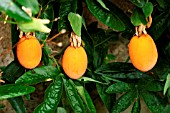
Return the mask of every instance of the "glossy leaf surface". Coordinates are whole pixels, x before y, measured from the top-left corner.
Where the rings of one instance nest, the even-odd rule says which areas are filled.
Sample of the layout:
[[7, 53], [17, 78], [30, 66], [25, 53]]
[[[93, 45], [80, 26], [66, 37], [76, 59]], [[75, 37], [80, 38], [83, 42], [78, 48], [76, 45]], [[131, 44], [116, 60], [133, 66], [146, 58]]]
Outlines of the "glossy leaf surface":
[[45, 95], [44, 102], [39, 105], [34, 111], [34, 113], [48, 113], [46, 112], [51, 113], [55, 113], [53, 112], [57, 109], [57, 105], [59, 104], [62, 93], [62, 87], [63, 85], [61, 76], [60, 75], [53, 81], [54, 82], [50, 84], [50, 87], [49, 85], [45, 92]]
[[0, 2], [0, 11], [4, 12], [12, 18], [16, 19], [16, 21], [21, 22], [28, 22], [32, 21], [32, 18], [25, 12], [17, 5], [12, 1], [14, 0], [4, 0], [6, 1], [2, 0]]
[[91, 0], [86, 0], [86, 2], [88, 9], [92, 12], [94, 16], [100, 20], [102, 22], [110, 27], [115, 30], [122, 31], [126, 30], [125, 29], [125, 26], [123, 22], [121, 20], [116, 14], [112, 13], [109, 11], [103, 8], [97, 1]]
[[24, 96], [23, 95], [31, 93], [35, 91], [35, 88], [31, 86], [19, 85], [11, 84], [7, 84], [9, 85], [4, 85], [0, 86], [0, 93], [1, 91], [0, 96], [0, 100], [7, 99], [7, 98], [11, 98], [20, 96]]

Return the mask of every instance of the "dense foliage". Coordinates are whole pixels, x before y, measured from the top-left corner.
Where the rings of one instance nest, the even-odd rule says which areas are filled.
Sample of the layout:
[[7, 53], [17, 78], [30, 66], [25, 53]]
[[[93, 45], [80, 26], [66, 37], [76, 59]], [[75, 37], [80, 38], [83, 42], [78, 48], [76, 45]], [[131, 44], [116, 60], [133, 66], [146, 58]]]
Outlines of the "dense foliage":
[[[151, 113], [167, 113], [170, 109], [169, 103], [170, 91], [170, 73], [169, 75], [170, 67], [170, 41], [168, 32], [170, 32], [170, 8], [169, 10], [170, 0], [129, 0], [129, 4], [133, 5], [133, 10], [130, 15], [125, 14], [124, 11], [108, 0], [29, 0], [0, 0], [0, 12], [9, 16], [11, 18], [5, 21], [10, 23], [11, 23], [11, 28], [14, 59], [7, 67], [0, 67], [3, 72], [1, 79], [6, 82], [0, 84], [0, 100], [7, 99], [11, 104], [17, 113], [26, 113], [26, 109], [23, 100], [23, 95], [29, 99], [29, 94], [35, 91], [34, 85], [51, 80], [50, 84], [44, 93], [45, 93], [44, 100], [40, 105], [35, 108], [34, 113], [64, 113], [68, 112], [83, 113], [97, 113], [96, 109], [90, 96], [91, 91], [97, 89], [98, 94], [110, 113], [119, 113], [127, 108], [133, 103], [131, 113], [139, 113], [141, 109], [140, 101], [143, 99]], [[117, 40], [120, 35], [125, 38], [130, 40], [135, 33], [135, 26], [139, 26], [141, 23], [145, 25], [147, 24], [146, 18], [150, 15], [152, 15], [153, 21], [151, 27], [147, 31], [156, 43], [159, 55], [156, 66], [148, 72], [142, 72], [134, 68], [132, 64], [126, 61], [122, 62], [108, 62], [116, 57], [112, 55], [108, 54], [109, 42]], [[53, 28], [56, 28], [59, 34], [64, 28], [69, 33], [73, 31], [82, 38], [84, 47], [88, 56], [88, 68], [83, 76], [77, 80], [73, 80], [66, 76], [58, 60], [62, 55], [64, 50], [59, 53], [54, 57], [50, 48], [47, 43], [47, 39], [50, 34], [49, 29], [53, 30]], [[26, 69], [20, 65], [17, 59], [15, 46], [19, 39], [19, 33], [17, 27], [24, 32], [34, 32], [40, 43], [44, 45], [42, 49], [43, 54], [41, 59], [42, 65], [30, 70]], [[83, 13], [84, 4], [90, 12], [100, 21], [110, 28], [106, 30], [97, 28], [97, 23], [93, 23], [87, 27], [86, 25]], [[23, 6], [32, 10], [32, 17], [27, 14], [22, 7]], [[42, 23], [35, 18], [51, 20], [50, 22]], [[116, 99], [116, 94], [123, 94], [120, 98]], [[58, 21], [53, 21], [54, 19], [60, 17]], [[4, 107], [3, 105], [0, 105], [0, 109]], [[1, 18], [4, 22], [5, 20]]]

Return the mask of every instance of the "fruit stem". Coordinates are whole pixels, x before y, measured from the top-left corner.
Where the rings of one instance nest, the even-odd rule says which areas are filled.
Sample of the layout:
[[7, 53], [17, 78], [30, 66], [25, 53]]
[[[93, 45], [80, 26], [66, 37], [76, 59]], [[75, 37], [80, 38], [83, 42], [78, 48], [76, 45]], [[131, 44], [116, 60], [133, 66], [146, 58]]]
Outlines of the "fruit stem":
[[66, 30], [64, 29], [62, 29], [59, 33], [55, 35], [46, 41], [47, 42], [49, 42], [57, 37], [62, 34], [66, 33]]

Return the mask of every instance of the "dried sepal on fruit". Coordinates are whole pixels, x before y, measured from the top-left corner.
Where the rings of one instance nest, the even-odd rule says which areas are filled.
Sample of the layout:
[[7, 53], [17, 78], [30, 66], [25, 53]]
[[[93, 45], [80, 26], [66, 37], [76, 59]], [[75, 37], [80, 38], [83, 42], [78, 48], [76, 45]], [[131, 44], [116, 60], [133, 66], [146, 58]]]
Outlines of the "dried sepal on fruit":
[[22, 36], [17, 44], [16, 52], [19, 63], [24, 67], [28, 69], [32, 69], [36, 67], [40, 63], [42, 55], [42, 49], [40, 44], [36, 37], [32, 36], [33, 35], [30, 35], [26, 36]]
[[146, 28], [150, 27], [150, 26], [152, 22], [152, 20], [151, 16], [149, 16], [148, 23], [146, 26], [142, 24], [141, 25], [136, 27], [136, 31], [135, 36], [132, 37], [128, 45], [128, 47], [130, 59], [135, 68], [136, 68], [141, 71], [145, 72], [150, 70], [154, 67], [156, 63], [158, 58], [158, 54], [155, 42], [154, 41], [150, 35], [148, 34], [147, 33], [145, 29]]

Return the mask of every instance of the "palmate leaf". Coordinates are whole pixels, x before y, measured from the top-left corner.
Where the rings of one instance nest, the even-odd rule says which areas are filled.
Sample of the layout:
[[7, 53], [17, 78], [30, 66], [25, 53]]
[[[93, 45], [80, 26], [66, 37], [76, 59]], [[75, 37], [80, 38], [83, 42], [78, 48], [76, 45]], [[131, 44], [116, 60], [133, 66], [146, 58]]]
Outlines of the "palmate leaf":
[[0, 3], [0, 11], [3, 12], [4, 12], [12, 18], [16, 19], [17, 22], [31, 22], [32, 20], [32, 18], [25, 12], [17, 5], [12, 1], [14, 0], [4, 0], [6, 1], [1, 0]]
[[39, 5], [38, 0], [16, 0], [16, 2], [17, 2], [21, 5], [27, 7], [25, 8], [30, 8], [32, 12], [33, 15], [37, 14], [39, 10]]
[[85, 0], [88, 8], [92, 13], [95, 17], [108, 26], [113, 29], [119, 31], [123, 31], [125, 30], [125, 26], [124, 24], [119, 17], [115, 14], [107, 10], [100, 5], [101, 4], [96, 1], [92, 0]]
[[124, 82], [118, 82], [116, 83], [115, 83], [109, 86], [106, 90], [106, 92], [110, 94], [119, 93], [125, 92], [131, 89], [129, 85], [130, 84], [128, 84]]
[[140, 99], [141, 98], [137, 98], [133, 105], [131, 112], [132, 113], [140, 113], [141, 108]]
[[114, 80], [116, 78], [126, 78], [133, 79], [137, 79], [149, 76], [145, 73], [141, 72], [134, 68], [134, 66], [130, 63], [117, 62], [113, 62], [111, 63], [105, 64], [100, 66], [100, 67], [96, 69], [95, 73], [101, 75], [105, 78], [112, 79]]
[[155, 80], [152, 81], [148, 83], [147, 84], [145, 88], [146, 90], [151, 91], [162, 91], [163, 89], [163, 85], [165, 84], [159, 81], [153, 81]]
[[59, 71], [56, 67], [50, 66], [42, 66], [38, 68], [36, 68], [25, 73], [19, 78], [14, 82], [17, 84], [24, 84], [31, 85], [36, 84], [42, 82], [43, 82], [48, 79], [50, 78], [52, 79], [59, 75]]
[[13, 98], [9, 98], [7, 99], [10, 103], [12, 107], [16, 112], [17, 113], [27, 113], [26, 108], [24, 104], [24, 102], [21, 96]]
[[99, 74], [106, 73], [111, 73], [126, 72], [131, 72], [136, 71], [136, 70], [131, 63], [116, 62], [111, 62], [113, 63], [104, 64], [100, 66], [100, 67], [96, 69], [95, 73]]
[[81, 97], [87, 108], [86, 112], [87, 111], [90, 113], [96, 113], [96, 110], [92, 100], [90, 96], [86, 90], [85, 88], [84, 90], [84, 87], [80, 85], [76, 86], [76, 88], [78, 92]]
[[11, 98], [21, 96], [31, 93], [35, 91], [35, 88], [31, 86], [20, 85], [12, 84], [7, 84], [9, 85], [4, 85], [0, 86], [0, 100], [7, 99], [7, 98]]
[[147, 106], [152, 113], [161, 113], [165, 108], [165, 103], [164, 103], [162, 98], [156, 94], [155, 93], [147, 92], [146, 91], [142, 93], [142, 97]]
[[63, 86], [62, 77], [60, 74], [53, 82], [53, 83], [50, 84], [50, 87], [49, 85], [45, 92], [44, 102], [39, 105], [34, 111], [34, 113], [54, 113], [54, 112], [57, 108], [58, 104], [59, 104], [62, 93]]
[[137, 96], [136, 91], [134, 90], [127, 92], [120, 97], [116, 102], [112, 109], [112, 113], [121, 113], [119, 112], [123, 111], [131, 105], [131, 104]]
[[99, 84], [96, 84], [97, 90], [100, 97], [102, 101], [106, 107], [109, 112], [111, 112], [112, 107], [114, 104], [116, 100], [116, 95], [111, 95], [105, 92], [107, 87], [107, 86]]
[[76, 89], [75, 85], [74, 85], [72, 80], [70, 79], [68, 80], [63, 78], [64, 86], [67, 97], [72, 108], [75, 113], [85, 113], [85, 108], [81, 99], [79, 95], [78, 96], [78, 91], [77, 93]]

